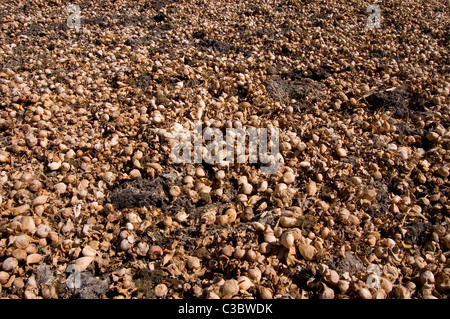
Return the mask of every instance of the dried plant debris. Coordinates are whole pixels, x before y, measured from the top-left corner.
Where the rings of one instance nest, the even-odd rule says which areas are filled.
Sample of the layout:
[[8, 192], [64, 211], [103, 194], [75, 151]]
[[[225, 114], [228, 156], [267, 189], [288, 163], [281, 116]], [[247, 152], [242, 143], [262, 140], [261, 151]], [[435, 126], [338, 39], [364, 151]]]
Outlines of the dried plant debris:
[[[381, 25], [371, 27], [367, 1], [326, 1], [198, 0], [76, 1], [68, 8], [69, 3], [2, 0], [0, 10], [0, 297], [11, 299], [60, 298], [103, 299], [160, 298], [215, 299], [219, 298], [328, 299], [448, 299], [450, 295], [450, 207], [449, 203], [450, 147], [450, 70], [448, 5], [443, 0], [379, 2]], [[232, 146], [227, 139], [245, 131], [245, 150], [236, 146], [233, 161], [211, 161], [205, 155], [218, 156], [227, 151], [213, 146]], [[255, 143], [260, 151], [255, 162], [250, 146], [251, 129], [269, 135]], [[183, 144], [183, 157], [173, 154]], [[264, 163], [276, 164], [268, 174]], [[194, 134], [201, 123], [201, 136]]]

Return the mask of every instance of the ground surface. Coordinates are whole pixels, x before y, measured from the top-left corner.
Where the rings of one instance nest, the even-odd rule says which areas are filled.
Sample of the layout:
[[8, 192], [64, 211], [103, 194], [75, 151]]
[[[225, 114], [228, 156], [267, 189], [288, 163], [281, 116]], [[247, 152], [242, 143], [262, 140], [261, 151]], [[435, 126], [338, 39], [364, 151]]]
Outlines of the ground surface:
[[[450, 289], [449, 178], [450, 7], [447, 1], [383, 1], [380, 5], [381, 27], [370, 29], [367, 24], [369, 1], [73, 1], [81, 10], [80, 30], [67, 27], [69, 1], [1, 1], [0, 12], [0, 295], [6, 298], [448, 298]], [[241, 163], [222, 167], [214, 164], [174, 164], [170, 156], [172, 125], [178, 123], [191, 130], [199, 117], [204, 127], [240, 127], [279, 128], [281, 160], [277, 174], [260, 174], [261, 163]]]

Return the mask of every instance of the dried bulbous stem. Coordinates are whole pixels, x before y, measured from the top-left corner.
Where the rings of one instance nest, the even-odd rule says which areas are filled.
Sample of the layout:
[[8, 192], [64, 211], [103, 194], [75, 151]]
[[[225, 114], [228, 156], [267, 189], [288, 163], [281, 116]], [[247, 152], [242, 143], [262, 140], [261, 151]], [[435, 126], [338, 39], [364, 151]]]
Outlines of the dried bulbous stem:
[[187, 265], [189, 269], [199, 269], [201, 266], [201, 264], [200, 260], [196, 257], [189, 256], [187, 259]]
[[161, 247], [154, 245], [152, 247], [151, 245], [148, 251], [148, 255], [150, 259], [157, 259], [163, 255], [163, 251]]
[[7, 272], [9, 272], [15, 270], [18, 266], [18, 261], [16, 258], [12, 257], [9, 257], [5, 259], [2, 264], [2, 269]]
[[321, 299], [333, 299], [335, 298], [335, 294], [333, 290], [333, 289], [330, 288], [323, 283], [323, 290], [319, 297]]
[[159, 284], [154, 288], [155, 294], [155, 296], [159, 298], [163, 298], [167, 295], [168, 291], [168, 289], [166, 285], [162, 283], [160, 284]]
[[284, 232], [281, 237], [281, 241], [283, 245], [284, 246], [288, 248], [294, 246], [295, 239], [293, 234], [290, 232]]
[[27, 235], [21, 235], [17, 237], [16, 238], [14, 241], [14, 246], [17, 248], [22, 249], [26, 249], [29, 245], [31, 240], [29, 236]]
[[235, 295], [239, 292], [239, 285], [238, 281], [234, 279], [230, 279], [225, 282], [222, 287], [222, 293], [224, 296], [231, 297]]

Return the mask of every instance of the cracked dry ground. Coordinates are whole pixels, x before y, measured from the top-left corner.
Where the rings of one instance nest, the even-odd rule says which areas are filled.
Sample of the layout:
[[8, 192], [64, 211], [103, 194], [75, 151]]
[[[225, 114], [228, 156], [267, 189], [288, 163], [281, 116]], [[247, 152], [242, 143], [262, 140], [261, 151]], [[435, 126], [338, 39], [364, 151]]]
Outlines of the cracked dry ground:
[[[444, 1], [382, 1], [380, 29], [367, 27], [369, 1], [208, 1], [154, 1], [1, 1], [0, 10], [0, 293], [2, 298], [429, 298], [448, 299], [450, 289], [449, 176], [449, 8]], [[171, 159], [173, 123], [190, 130], [199, 117], [206, 128], [254, 127], [279, 129], [281, 161], [276, 174], [261, 174], [261, 164], [248, 162], [226, 166], [206, 164], [175, 164]], [[82, 24], [79, 30], [68, 28], [66, 21], [68, 4], [79, 4]]]

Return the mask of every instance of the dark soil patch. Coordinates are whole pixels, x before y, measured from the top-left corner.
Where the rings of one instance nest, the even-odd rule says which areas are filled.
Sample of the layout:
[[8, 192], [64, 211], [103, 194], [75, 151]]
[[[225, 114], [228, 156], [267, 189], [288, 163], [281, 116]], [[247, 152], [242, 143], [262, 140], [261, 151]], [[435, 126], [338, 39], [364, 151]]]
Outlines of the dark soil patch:
[[324, 64], [321, 64], [317, 69], [311, 70], [312, 72], [311, 79], [315, 81], [320, 81], [327, 78], [332, 76], [335, 71], [334, 68], [328, 65]]
[[[322, 281], [317, 276], [317, 274], [312, 271], [311, 266], [307, 266], [302, 268], [295, 272], [295, 273], [292, 277], [292, 281], [300, 288], [306, 292], [307, 292], [309, 299], [318, 299], [320, 294], [323, 290]], [[291, 294], [296, 292], [290, 292], [291, 296], [295, 296]]]
[[438, 43], [443, 46], [447, 46], [446, 47], [450, 46], [450, 31], [448, 28], [444, 33], [442, 37], [439, 41]]
[[194, 32], [193, 33], [193, 38], [198, 39], [204, 39], [206, 36], [207, 35], [205, 31], [203, 30], [198, 30]]
[[165, 20], [166, 19], [166, 15], [165, 14], [160, 12], [161, 13], [159, 13], [153, 17], [153, 20], [156, 22], [161, 22]]
[[134, 86], [143, 89], [145, 89], [151, 85], [151, 82], [153, 77], [149, 74], [145, 72], [144, 72], [137, 78], [135, 80]]
[[191, 212], [195, 210], [195, 207], [187, 196], [182, 196], [174, 201], [173, 204], [167, 209], [173, 212], [177, 212], [180, 211], [184, 209], [187, 212]]
[[136, 273], [134, 277], [134, 281], [138, 292], [143, 294], [142, 298], [152, 299], [156, 297], [154, 293], [154, 287], [161, 282], [164, 276], [164, 272], [161, 270], [156, 270], [152, 271], [148, 269], [139, 269]]
[[238, 96], [241, 101], [247, 101], [250, 103], [252, 103], [252, 97], [249, 93], [248, 89], [246, 87], [240, 86], [235, 87], [237, 88], [233, 87], [231, 88], [230, 93], [235, 96]]
[[327, 262], [327, 265], [332, 269], [336, 271], [340, 274], [347, 272], [351, 275], [359, 271], [360, 271], [364, 270], [364, 266], [362, 262], [359, 257], [349, 252], [345, 253], [346, 258], [340, 257], [336, 258], [331, 261]]
[[303, 236], [307, 236], [313, 229], [313, 227], [317, 224], [317, 220], [314, 216], [310, 215], [305, 215], [299, 218], [299, 228], [301, 229], [302, 233]]
[[177, 212], [184, 210], [188, 213], [196, 211], [196, 205], [193, 204], [187, 196], [182, 196], [173, 201], [171, 199], [169, 193], [170, 186], [179, 184], [179, 177], [174, 174], [164, 174], [152, 180], [148, 179], [140, 179], [132, 181], [126, 181], [116, 186], [111, 193], [111, 202], [120, 209], [152, 206], [164, 209], [164, 211]]
[[25, 33], [26, 35], [30, 35], [35, 37], [37, 36], [41, 37], [46, 35], [45, 29], [43, 28], [42, 24], [38, 23], [34, 23], [30, 25], [28, 29]]
[[413, 221], [404, 227], [407, 231], [405, 235], [405, 242], [415, 245], [422, 245], [426, 242], [427, 238], [427, 231], [431, 226], [432, 225], [417, 221]]
[[265, 15], [269, 15], [268, 14], [267, 10], [255, 4], [248, 4], [243, 13], [246, 16]]
[[45, 264], [42, 264], [38, 266], [35, 272], [36, 272], [36, 280], [39, 285], [44, 284], [45, 284], [51, 280], [53, 276], [52, 272], [49, 265]]
[[373, 58], [380, 58], [387, 57], [391, 57], [391, 54], [388, 52], [384, 50], [380, 49], [375, 49], [370, 52], [370, 56]]
[[400, 135], [406, 135], [404, 136], [413, 135], [417, 135], [421, 136], [423, 133], [423, 129], [417, 129], [407, 124], [409, 123], [403, 122], [397, 122], [396, 124], [395, 122], [396, 130], [399, 134]]
[[25, 43], [19, 45], [13, 49], [14, 54], [9, 57], [9, 59], [5, 60], [5, 62], [1, 64], [2, 69], [3, 68], [9, 68], [13, 70], [22, 70], [24, 69], [24, 65], [29, 61], [29, 57], [33, 55], [34, 53], [32, 49], [28, 47], [29, 46]]
[[150, 20], [144, 15], [135, 15], [131, 16], [128, 16], [122, 17], [117, 21], [116, 25], [121, 26], [130, 26], [134, 25], [135, 26], [144, 25]]
[[9, 68], [13, 70], [23, 65], [23, 59], [14, 57], [12, 57], [5, 62], [1, 64], [1, 68], [4, 69]]
[[164, 31], [172, 30], [173, 28], [171, 24], [167, 22], [168, 23], [163, 23], [158, 26], [157, 29], [157, 30]]
[[[63, 35], [65, 30], [66, 31], [70, 29], [69, 28], [67, 25], [66, 21], [63, 22], [53, 23], [49, 25], [49, 30], [54, 30], [52, 31], [60, 32], [59, 35]], [[85, 23], [82, 18], [81, 21], [82, 24]]]
[[[170, 1], [158, 0], [157, 1], [153, 1], [151, 2], [151, 6], [154, 10], [158, 11], [162, 9], [166, 6], [172, 3], [174, 1]], [[144, 5], [147, 7], [148, 5], [149, 4]]]
[[100, 16], [98, 17], [94, 17], [84, 18], [86, 19], [81, 18], [81, 25], [96, 25], [102, 28], [108, 27], [109, 23], [110, 23], [108, 17], [104, 16]]
[[133, 48], [133, 49], [142, 45], [142, 39], [138, 38], [129, 38], [123, 43], [127, 46], [129, 46]]
[[[179, 178], [176, 174], [164, 174], [152, 180], [148, 179], [140, 179], [131, 181], [127, 181], [115, 186], [111, 194], [111, 202], [120, 209], [129, 208], [149, 206], [153, 206], [167, 209], [170, 202], [169, 187], [177, 182]], [[183, 200], [176, 205], [187, 205], [187, 201]], [[176, 202], [172, 204], [175, 205]]]
[[393, 173], [389, 174], [385, 177], [383, 179], [384, 182], [388, 188], [388, 192], [393, 194], [395, 195], [404, 196], [407, 192], [407, 188], [413, 189], [414, 187], [414, 181], [409, 179], [408, 184], [410, 185], [406, 186], [403, 182], [404, 182], [404, 177], [397, 175], [402, 169], [400, 165], [394, 165], [396, 166], [392, 167]]
[[72, 294], [69, 298], [74, 299], [100, 299], [109, 289], [109, 279], [102, 280], [93, 276], [92, 274], [88, 273], [81, 273], [80, 275], [81, 283], [80, 288], [75, 288]]
[[210, 38], [206, 39], [203, 39], [198, 42], [198, 46], [210, 49], [214, 51], [216, 51], [222, 54], [227, 54], [233, 51], [235, 52], [239, 52], [239, 49], [234, 46], [234, 45], [214, 39], [208, 39]]
[[307, 102], [308, 105], [313, 104], [325, 98], [325, 87], [323, 84], [312, 79], [306, 78], [296, 79], [286, 78], [275, 76], [270, 79], [266, 84], [266, 89], [271, 97], [276, 101], [285, 103], [286, 104], [290, 104], [290, 100], [294, 99], [300, 102]]
[[[205, 82], [200, 80], [193, 78], [195, 79], [190, 79], [186, 80], [185, 85], [188, 89], [189, 88], [197, 87], [203, 84]], [[188, 64], [187, 62], [186, 64]]]
[[424, 111], [423, 105], [419, 102], [418, 97], [412, 95], [403, 88], [397, 88], [393, 90], [389, 90], [379, 91], [375, 92], [365, 98], [365, 102], [367, 103], [369, 109], [373, 111], [382, 110], [388, 110], [392, 112], [395, 117], [402, 118], [408, 117], [413, 114]]
[[390, 202], [389, 201], [389, 189], [387, 185], [386, 184], [382, 184], [377, 190], [376, 203], [367, 209], [367, 215], [368, 213], [371, 217], [378, 218], [379, 218], [387, 214], [388, 212]]

